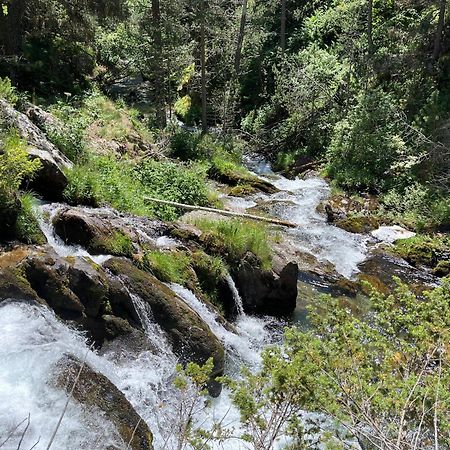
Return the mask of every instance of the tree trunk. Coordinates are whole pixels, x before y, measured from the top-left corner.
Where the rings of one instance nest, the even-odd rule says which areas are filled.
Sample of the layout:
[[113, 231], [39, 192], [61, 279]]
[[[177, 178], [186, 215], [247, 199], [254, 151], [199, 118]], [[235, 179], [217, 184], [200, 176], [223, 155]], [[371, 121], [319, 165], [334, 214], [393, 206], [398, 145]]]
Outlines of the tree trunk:
[[206, 76], [206, 30], [205, 32], [206, 24], [206, 0], [201, 0], [201, 20], [200, 39], [201, 73], [201, 86], [202, 108], [202, 131], [206, 132], [208, 128], [207, 119], [207, 99]]
[[248, 0], [242, 0], [242, 10], [241, 15], [240, 26], [238, 34], [236, 50], [235, 54], [234, 73], [234, 77], [238, 78], [240, 73], [240, 69], [242, 54], [242, 50], [245, 31], [246, 22], [247, 18], [247, 10]]
[[282, 54], [283, 55], [284, 55], [286, 47], [286, 1], [288, 0], [281, 0], [281, 19], [280, 40], [280, 46]]
[[435, 37], [433, 54], [432, 57], [433, 62], [436, 62], [439, 58], [441, 50], [441, 46], [442, 38], [445, 22], [446, 4], [446, 0], [440, 0], [439, 9], [439, 14], [438, 25]]
[[373, 39], [373, 0], [368, 0], [368, 7], [367, 28], [367, 36], [368, 52], [369, 56], [373, 55], [374, 50]]
[[164, 69], [162, 58], [163, 51], [161, 23], [160, 0], [152, 0], [152, 10], [153, 32], [154, 49], [155, 77], [155, 94], [156, 116], [157, 125], [163, 129], [167, 123], [165, 106]]

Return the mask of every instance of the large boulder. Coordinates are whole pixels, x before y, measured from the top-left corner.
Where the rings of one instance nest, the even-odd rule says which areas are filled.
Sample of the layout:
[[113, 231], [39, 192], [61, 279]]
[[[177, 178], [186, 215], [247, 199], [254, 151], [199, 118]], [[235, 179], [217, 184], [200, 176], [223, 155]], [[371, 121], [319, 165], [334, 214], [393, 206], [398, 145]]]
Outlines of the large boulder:
[[44, 133], [24, 114], [16, 110], [5, 99], [0, 99], [0, 117], [6, 126], [17, 129], [19, 134], [28, 144], [28, 152], [31, 158], [40, 160], [42, 164], [41, 168], [28, 186], [46, 198], [53, 200], [57, 200], [62, 198], [62, 193], [67, 185], [67, 179], [64, 171], [72, 166], [70, 160], [66, 157], [49, 141]]
[[121, 391], [104, 375], [94, 370], [87, 364], [83, 364], [72, 356], [66, 356], [57, 363], [58, 374], [55, 381], [57, 386], [64, 389], [69, 393], [74, 385], [71, 395], [73, 399], [88, 408], [95, 408], [103, 412], [105, 418], [113, 424], [121, 438], [128, 448], [135, 450], [152, 450], [153, 437], [151, 431]]
[[91, 254], [109, 254], [119, 256], [130, 256], [133, 252], [138, 251], [140, 246], [144, 244], [147, 248], [154, 246], [155, 240], [164, 234], [168, 228], [163, 222], [142, 217], [137, 217], [119, 213], [115, 210], [104, 208], [70, 207], [63, 207], [58, 212], [53, 220], [54, 230], [66, 244], [84, 246]]
[[115, 274], [123, 278], [131, 291], [138, 295], [143, 301], [149, 304], [154, 319], [168, 335], [175, 352], [183, 362], [192, 361], [203, 365], [211, 356], [214, 361], [212, 378], [221, 375], [224, 369], [224, 350], [223, 345], [197, 313], [193, 310], [179, 297], [170, 289], [150, 274], [141, 270], [133, 265], [130, 261], [123, 258], [113, 258], [106, 262], [105, 267]]
[[31, 247], [27, 252], [22, 252], [18, 249], [2, 254], [0, 258], [0, 301], [8, 299], [37, 302], [49, 306], [62, 319], [70, 321], [87, 332], [91, 340], [99, 347], [105, 342], [133, 332], [142, 333], [142, 325], [132, 299], [126, 289], [115, 277], [111, 277], [102, 267], [95, 265], [92, 261], [79, 257], [62, 258], [51, 250]]
[[243, 306], [245, 311], [250, 313], [265, 314], [276, 316], [285, 316], [291, 314], [296, 308], [297, 291], [298, 265], [294, 262], [289, 262], [277, 272], [274, 270], [262, 270], [258, 259], [252, 253], [248, 253], [238, 266], [233, 271], [236, 284], [243, 301]]

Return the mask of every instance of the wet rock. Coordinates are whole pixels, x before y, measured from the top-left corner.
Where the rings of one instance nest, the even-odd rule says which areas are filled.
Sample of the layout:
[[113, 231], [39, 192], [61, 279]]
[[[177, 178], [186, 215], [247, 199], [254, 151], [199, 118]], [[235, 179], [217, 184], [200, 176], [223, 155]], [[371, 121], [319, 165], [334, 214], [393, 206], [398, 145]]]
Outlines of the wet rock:
[[12, 127], [17, 129], [20, 135], [28, 144], [28, 153], [32, 159], [38, 158], [42, 162], [42, 167], [29, 185], [32, 189], [48, 199], [56, 200], [62, 198], [62, 193], [67, 184], [67, 179], [64, 171], [72, 166], [72, 163], [50, 142], [42, 131], [24, 114], [17, 111], [4, 99], [0, 99], [0, 114], [7, 127]]
[[258, 177], [249, 175], [245, 175], [235, 172], [220, 172], [216, 170], [212, 167], [209, 172], [209, 176], [214, 180], [234, 187], [239, 186], [246, 186], [251, 188], [268, 194], [272, 194], [278, 192], [278, 189], [271, 183]]
[[412, 266], [402, 259], [387, 253], [381, 249], [376, 249], [367, 259], [358, 266], [361, 272], [357, 275], [359, 280], [368, 282], [379, 291], [385, 294], [389, 294], [396, 286], [395, 277], [399, 278], [402, 282], [408, 284], [417, 295], [420, 295], [423, 291], [432, 289], [438, 285], [439, 281], [436, 277], [431, 274]]
[[28, 281], [24, 276], [23, 272], [19, 268], [12, 266], [8, 267], [0, 268], [0, 303], [7, 299], [11, 299], [27, 301], [34, 301], [46, 304], [39, 297], [37, 293], [33, 289]]
[[204, 364], [211, 356], [214, 361], [213, 378], [222, 374], [224, 369], [224, 349], [222, 344], [198, 314], [194, 311], [180, 298], [166, 286], [150, 274], [139, 269], [126, 259], [113, 258], [104, 265], [113, 273], [124, 278], [130, 290], [138, 295], [144, 301], [148, 303], [151, 308], [154, 319], [168, 335], [174, 350], [184, 362], [193, 361], [199, 364]]
[[354, 233], [366, 233], [378, 228], [381, 224], [380, 218], [376, 215], [379, 205], [377, 198], [374, 196], [368, 196], [359, 198], [355, 198], [344, 195], [334, 194], [328, 200], [318, 205], [318, 211], [326, 214], [327, 221], [347, 231]]
[[68, 394], [75, 383], [72, 398], [87, 408], [95, 408], [103, 412], [105, 418], [113, 424], [125, 444], [129, 444], [129, 448], [135, 450], [151, 450], [153, 438], [151, 431], [119, 389], [104, 375], [95, 371], [87, 364], [83, 364], [73, 357], [67, 356], [57, 363], [58, 374], [55, 381], [56, 386], [65, 389]]
[[243, 301], [244, 311], [251, 313], [265, 314], [277, 316], [285, 316], [290, 314], [295, 310], [297, 295], [297, 287], [298, 267], [295, 262], [288, 262], [278, 273], [272, 270], [266, 271], [261, 269], [258, 259], [251, 253], [248, 252], [238, 267], [233, 270], [235, 281]]
[[100, 217], [85, 214], [82, 210], [74, 209], [62, 209], [56, 216], [53, 221], [55, 231], [63, 240], [66, 244], [79, 245], [84, 246], [91, 254], [116, 254], [120, 255], [127, 254], [131, 254], [131, 240], [128, 236], [128, 245], [116, 245], [115, 240], [120, 240], [121, 236], [127, 242], [127, 236], [122, 230], [112, 229], [109, 223]]
[[[19, 299], [36, 300], [49, 306], [61, 318], [72, 322], [87, 332], [90, 338], [97, 346], [101, 346], [104, 342], [128, 332], [133, 328], [137, 330], [142, 330], [141, 323], [130, 296], [124, 287], [101, 267], [86, 259], [78, 257], [61, 258], [52, 251], [48, 250], [44, 251], [40, 250], [32, 252], [16, 266], [11, 266], [0, 271], [0, 295], [6, 298], [10, 297]], [[2, 289], [1, 279], [5, 281]]]

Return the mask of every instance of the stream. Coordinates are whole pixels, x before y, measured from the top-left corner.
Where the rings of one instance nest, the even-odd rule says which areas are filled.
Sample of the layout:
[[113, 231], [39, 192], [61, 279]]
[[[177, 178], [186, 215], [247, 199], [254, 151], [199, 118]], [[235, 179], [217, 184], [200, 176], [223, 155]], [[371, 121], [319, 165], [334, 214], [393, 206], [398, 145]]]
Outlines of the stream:
[[[179, 407], [179, 392], [172, 386], [177, 359], [162, 329], [152, 321], [152, 311], [138, 296], [133, 295], [132, 299], [144, 326], [146, 338], [154, 351], [148, 350], [133, 354], [113, 343], [98, 352], [90, 350], [83, 334], [74, 330], [58, 319], [52, 311], [33, 305], [11, 301], [2, 303], [0, 321], [0, 445], [4, 436], [13, 435], [1, 448], [7, 450], [16, 449], [29, 414], [30, 420], [21, 448], [26, 449], [45, 449], [65, 403], [66, 395], [51, 384], [55, 364], [64, 354], [72, 354], [81, 360], [85, 358], [90, 366], [108, 377], [122, 392], [149, 426], [154, 435], [154, 447], [158, 450], [175, 448], [172, 430], [176, 428], [176, 412]], [[257, 194], [244, 199], [231, 197], [225, 198], [228, 208], [243, 212], [260, 204], [269, 205], [274, 216], [297, 223], [298, 227], [287, 232], [299, 249], [314, 254], [319, 261], [332, 263], [341, 275], [351, 278], [358, 270], [357, 265], [366, 258], [368, 237], [348, 233], [326, 223], [325, 217], [316, 211], [318, 204], [329, 196], [330, 190], [325, 181], [316, 177], [292, 180], [273, 174], [267, 162], [253, 159], [248, 161], [249, 169], [277, 186], [279, 192], [271, 195]], [[238, 377], [242, 365], [256, 371], [261, 363], [261, 352], [268, 345], [281, 342], [283, 323], [268, 317], [252, 317], [244, 314], [238, 290], [229, 276], [238, 314], [234, 325], [236, 333], [225, 328], [218, 319], [216, 314], [187, 289], [174, 283], [168, 285], [187, 305], [198, 313], [226, 348], [226, 375]], [[97, 411], [70, 402], [53, 448], [67, 450], [119, 448], [127, 449], [126, 443], [122, 442], [113, 426]], [[59, 255], [90, 258], [100, 265], [107, 259], [107, 255], [93, 256], [81, 247], [67, 246], [56, 235], [50, 223], [57, 208], [50, 204], [44, 204], [40, 206], [41, 227], [51, 245]], [[210, 427], [215, 419], [225, 418], [228, 429], [239, 428], [239, 414], [232, 405], [228, 392], [225, 388], [220, 397], [211, 401], [210, 407], [198, 414], [198, 422], [205, 428]], [[213, 448], [229, 450], [251, 448], [247, 443], [235, 439], [217, 445]], [[173, 245], [169, 238], [160, 238], [162, 247]]]

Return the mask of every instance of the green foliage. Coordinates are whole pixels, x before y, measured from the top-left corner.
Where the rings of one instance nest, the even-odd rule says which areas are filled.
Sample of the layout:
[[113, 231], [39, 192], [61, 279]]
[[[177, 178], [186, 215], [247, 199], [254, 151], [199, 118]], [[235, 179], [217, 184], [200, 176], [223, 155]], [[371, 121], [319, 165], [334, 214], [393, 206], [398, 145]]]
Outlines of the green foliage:
[[[425, 294], [425, 301], [418, 299], [406, 286], [400, 285], [392, 295], [384, 296], [374, 292], [371, 297], [372, 313], [363, 319], [354, 316], [351, 311], [340, 307], [337, 300], [325, 296], [312, 310], [310, 316], [312, 330], [305, 333], [296, 328], [287, 329], [283, 346], [270, 348], [264, 352], [262, 370], [256, 374], [245, 372], [242, 381], [230, 382], [234, 401], [240, 411], [244, 425], [253, 438], [270, 439], [266, 432], [274, 422], [279, 423], [283, 417], [280, 411], [290, 411], [283, 421], [289, 434], [300, 443], [305, 439], [301, 424], [294, 420], [299, 409], [323, 413], [335, 420], [337, 430], [342, 423], [361, 442], [371, 442], [377, 447], [395, 448], [397, 439], [407, 443], [416, 441], [420, 447], [436, 439], [439, 446], [448, 446], [450, 442], [450, 393], [446, 387], [450, 381], [450, 360], [448, 352], [448, 343], [450, 339], [450, 284], [444, 281], [444, 285]], [[324, 430], [319, 420], [314, 429]], [[434, 431], [434, 423], [438, 424], [437, 436]]]
[[19, 188], [24, 180], [30, 180], [41, 167], [41, 163], [39, 159], [31, 160], [26, 150], [26, 144], [19, 136], [16, 130], [11, 130], [7, 133], [0, 136], [0, 214], [2, 218], [0, 225], [0, 231], [1, 237], [12, 237], [18, 234], [20, 239], [25, 240], [34, 240], [38, 235], [32, 215], [30, 198], [26, 197], [21, 201], [19, 193]]
[[191, 276], [189, 268], [190, 262], [190, 258], [186, 253], [178, 251], [174, 252], [152, 251], [145, 251], [142, 263], [144, 268], [152, 273], [155, 277], [164, 282], [171, 282], [183, 285], [188, 281]]
[[392, 220], [421, 231], [427, 228], [444, 227], [450, 225], [450, 198], [437, 192], [434, 192], [429, 188], [418, 182], [414, 182], [403, 188], [401, 187], [392, 189], [382, 196], [383, 214]]
[[201, 119], [201, 107], [193, 102], [191, 97], [189, 95], [185, 95], [177, 100], [174, 105], [174, 110], [177, 116], [187, 125], [194, 125], [200, 123]]
[[263, 268], [267, 269], [271, 267], [272, 257], [270, 246], [271, 239], [268, 232], [267, 227], [258, 223], [236, 219], [230, 220], [217, 220], [199, 219], [193, 222], [203, 233], [202, 240], [214, 251], [231, 264], [237, 262], [243, 258], [247, 252], [252, 252], [260, 261]]
[[13, 105], [15, 105], [19, 98], [16, 92], [16, 90], [12, 85], [10, 79], [6, 77], [2, 79], [0, 76], [0, 98], [3, 98]]
[[24, 179], [31, 179], [33, 175], [37, 172], [41, 166], [41, 162], [37, 159], [31, 160], [28, 156], [26, 149], [26, 143], [22, 140], [17, 132], [13, 130], [1, 137], [0, 156], [0, 191], [4, 193], [13, 192], [18, 190], [21, 184]]
[[119, 256], [128, 256], [130, 257], [133, 253], [133, 244], [132, 240], [129, 236], [118, 230], [113, 230], [110, 235], [97, 241], [92, 242], [92, 246], [98, 249], [103, 253], [108, 254]]
[[[162, 162], [147, 160], [140, 163], [136, 168], [135, 173], [137, 178], [145, 189], [149, 196], [171, 201], [193, 205], [204, 206], [209, 203], [205, 167], [198, 165], [189, 166], [185, 165], [179, 165], [172, 162]], [[151, 206], [156, 216], [169, 220], [173, 220], [185, 212], [178, 208], [170, 206], [153, 204]]]
[[204, 205], [208, 204], [209, 193], [205, 181], [205, 171], [201, 166], [190, 167], [169, 162], [143, 161], [137, 164], [127, 159], [118, 159], [112, 156], [91, 156], [89, 160], [67, 172], [69, 182], [64, 194], [66, 200], [73, 205], [79, 203], [94, 205], [108, 204], [121, 211], [125, 211], [140, 215], [154, 216], [167, 220], [173, 220], [185, 211], [176, 208], [147, 202], [144, 197], [156, 197], [161, 199], [197, 205]]
[[16, 234], [18, 239], [28, 244], [45, 244], [46, 240], [40, 228], [34, 208], [35, 199], [30, 193], [26, 193], [21, 196], [20, 201], [21, 207], [17, 217], [16, 226]]
[[393, 110], [394, 106], [389, 95], [378, 90], [374, 90], [358, 96], [358, 101], [345, 120], [338, 123], [335, 128], [328, 155], [329, 161], [328, 172], [338, 183], [347, 188], [363, 190], [368, 189], [374, 191], [386, 189], [389, 185], [389, 177], [391, 173], [391, 167], [404, 150], [405, 144], [399, 134]]
[[216, 306], [223, 311], [223, 305], [218, 301], [219, 296], [218, 294], [219, 284], [228, 272], [227, 267], [220, 256], [212, 256], [202, 251], [197, 251], [192, 254], [192, 258], [191, 265], [197, 277], [201, 289]]

